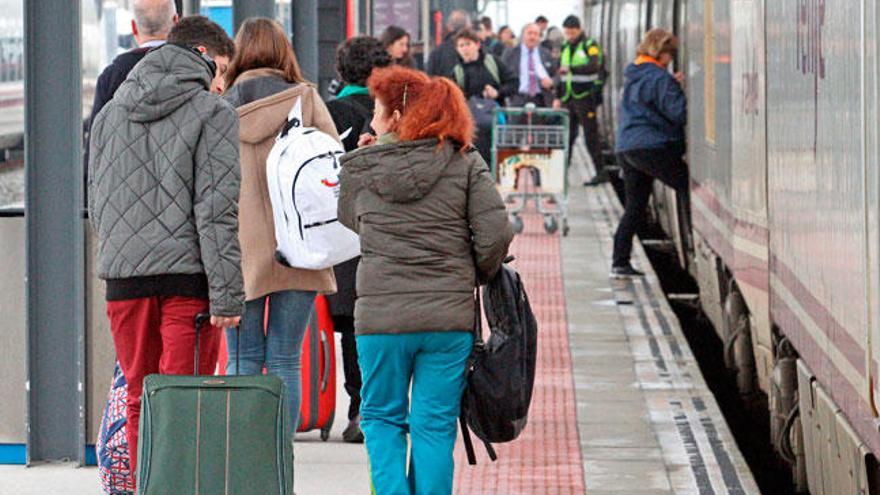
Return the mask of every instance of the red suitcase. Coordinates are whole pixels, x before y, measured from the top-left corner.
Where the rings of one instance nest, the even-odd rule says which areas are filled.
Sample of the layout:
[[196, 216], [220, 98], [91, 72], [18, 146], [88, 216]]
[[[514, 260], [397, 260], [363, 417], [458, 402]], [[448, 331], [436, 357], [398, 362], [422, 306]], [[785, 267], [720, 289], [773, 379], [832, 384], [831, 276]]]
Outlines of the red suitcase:
[[[300, 418], [297, 432], [304, 432], [321, 429], [321, 440], [328, 441], [335, 415], [336, 401], [336, 365], [334, 331], [332, 317], [325, 297], [320, 295], [316, 297], [315, 306], [303, 343], [301, 358], [301, 372], [302, 388]], [[225, 374], [228, 356], [224, 333], [219, 354], [217, 374]]]
[[334, 328], [328, 304], [324, 296], [317, 296], [314, 310], [303, 344], [302, 355], [302, 393], [299, 425], [297, 431], [302, 432], [321, 429], [321, 440], [328, 440], [334, 419], [336, 406], [336, 376]]

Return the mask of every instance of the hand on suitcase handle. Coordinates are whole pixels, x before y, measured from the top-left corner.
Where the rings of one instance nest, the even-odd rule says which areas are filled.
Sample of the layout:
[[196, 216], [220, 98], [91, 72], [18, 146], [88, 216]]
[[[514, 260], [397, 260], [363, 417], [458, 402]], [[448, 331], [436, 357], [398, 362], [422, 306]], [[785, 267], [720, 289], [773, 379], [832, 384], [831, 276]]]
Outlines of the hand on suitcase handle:
[[[236, 328], [236, 346], [235, 361], [236, 377], [240, 372], [239, 354], [240, 346], [240, 321], [241, 317], [217, 317], [204, 313], [200, 313], [195, 316], [195, 335], [194, 358], [194, 375], [199, 375], [200, 343], [200, 332], [203, 325], [209, 320], [213, 326], [218, 326], [222, 328]], [[234, 325], [220, 325], [214, 322], [217, 321], [221, 323], [234, 322]]]

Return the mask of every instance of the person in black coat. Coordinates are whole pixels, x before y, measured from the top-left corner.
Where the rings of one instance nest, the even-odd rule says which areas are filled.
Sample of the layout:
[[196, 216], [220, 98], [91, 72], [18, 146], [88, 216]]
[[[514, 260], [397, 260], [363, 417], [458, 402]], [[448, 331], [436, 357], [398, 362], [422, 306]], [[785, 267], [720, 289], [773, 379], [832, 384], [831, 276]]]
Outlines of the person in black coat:
[[84, 180], [87, 184], [87, 172], [89, 160], [89, 133], [93, 119], [113, 97], [118, 89], [138, 62], [145, 57], [150, 50], [163, 44], [169, 33], [179, 19], [174, 0], [136, 0], [132, 6], [134, 18], [131, 22], [132, 32], [138, 47], [117, 56], [102, 72], [97, 80], [91, 114], [86, 124], [86, 132], [84, 138]]
[[443, 43], [438, 46], [430, 53], [427, 65], [426, 72], [432, 76], [447, 76], [453, 68], [459, 61], [455, 45], [455, 35], [460, 31], [468, 27], [470, 22], [468, 12], [461, 10], [453, 10], [450, 15], [446, 25], [446, 34]]
[[[336, 65], [338, 73], [345, 85], [335, 98], [326, 104], [342, 141], [346, 153], [357, 149], [360, 135], [369, 131], [374, 109], [374, 102], [366, 87], [366, 81], [375, 67], [386, 67], [393, 61], [380, 40], [367, 36], [358, 36], [345, 41], [338, 47]], [[355, 280], [360, 257], [334, 267], [337, 284], [337, 293], [327, 297], [336, 330], [341, 333], [345, 389], [351, 399], [348, 414], [349, 424], [343, 432], [343, 440], [350, 443], [361, 443], [365, 440], [360, 427], [359, 411], [361, 400], [360, 391], [362, 383], [354, 331]]]
[[459, 56], [459, 62], [447, 76], [461, 88], [468, 102], [477, 125], [474, 145], [488, 165], [491, 160], [491, 116], [488, 121], [476, 113], [491, 112], [491, 108], [486, 108], [485, 100], [493, 100], [498, 105], [503, 106], [507, 98], [516, 94], [518, 85], [516, 74], [510, 71], [502, 61], [482, 49], [478, 35], [470, 29], [465, 29], [456, 34], [456, 46]]
[[481, 39], [482, 45], [484, 50], [489, 53], [500, 59], [507, 48], [504, 43], [502, 43], [493, 31], [493, 26], [491, 18], [487, 16], [483, 16], [475, 25], [476, 30]]

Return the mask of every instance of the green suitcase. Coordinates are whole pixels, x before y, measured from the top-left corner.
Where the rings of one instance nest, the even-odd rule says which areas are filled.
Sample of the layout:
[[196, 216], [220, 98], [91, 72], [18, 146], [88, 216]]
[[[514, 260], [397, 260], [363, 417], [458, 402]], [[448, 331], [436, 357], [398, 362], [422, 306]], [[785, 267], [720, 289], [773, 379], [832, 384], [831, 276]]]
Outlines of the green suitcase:
[[[292, 429], [285, 404], [286, 398], [282, 381], [274, 376], [195, 376], [149, 375], [144, 381], [139, 435], [137, 493], [143, 495], [290, 495], [293, 491]], [[198, 315], [196, 319], [196, 356], [198, 356], [198, 332], [207, 319], [207, 315]]]

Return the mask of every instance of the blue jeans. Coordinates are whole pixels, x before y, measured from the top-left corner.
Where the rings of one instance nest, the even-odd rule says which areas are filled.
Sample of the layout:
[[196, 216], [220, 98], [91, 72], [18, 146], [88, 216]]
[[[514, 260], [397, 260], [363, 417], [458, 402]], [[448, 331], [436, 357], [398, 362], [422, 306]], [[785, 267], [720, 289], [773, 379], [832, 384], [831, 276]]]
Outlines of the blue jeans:
[[[384, 495], [452, 495], [454, 465], [453, 456], [466, 363], [472, 349], [473, 337], [470, 332], [427, 332], [406, 334], [361, 335], [357, 337], [359, 360], [363, 377], [361, 415], [361, 427], [365, 436], [374, 493]], [[410, 466], [407, 472], [407, 432], [411, 440]]]
[[[280, 291], [246, 302], [245, 311], [240, 328], [240, 349], [237, 347], [235, 329], [226, 329], [228, 352], [227, 374], [236, 374], [236, 351], [239, 351], [240, 371], [241, 375], [253, 375], [262, 374], [264, 367], [269, 374], [280, 377], [286, 386], [291, 422], [294, 429], [298, 426], [301, 397], [301, 351], [304, 337], [313, 308], [316, 295], [316, 291]], [[264, 334], [264, 323], [265, 305], [269, 301], [268, 330]]]

